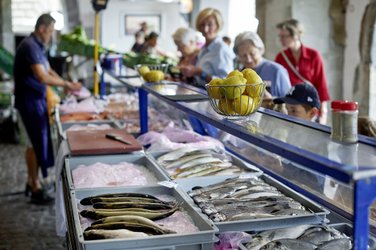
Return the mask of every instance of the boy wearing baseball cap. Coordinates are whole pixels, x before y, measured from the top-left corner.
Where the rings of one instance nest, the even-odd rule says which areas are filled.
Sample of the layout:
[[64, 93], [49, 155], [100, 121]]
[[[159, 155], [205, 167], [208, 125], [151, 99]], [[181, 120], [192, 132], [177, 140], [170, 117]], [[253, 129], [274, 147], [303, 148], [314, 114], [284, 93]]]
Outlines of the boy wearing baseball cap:
[[286, 107], [289, 115], [297, 117], [303, 119], [313, 121], [317, 118], [320, 108], [320, 100], [317, 91], [314, 86], [308, 83], [301, 83], [292, 87], [289, 92], [285, 97], [281, 98], [277, 98], [272, 101], [277, 104], [286, 103]]

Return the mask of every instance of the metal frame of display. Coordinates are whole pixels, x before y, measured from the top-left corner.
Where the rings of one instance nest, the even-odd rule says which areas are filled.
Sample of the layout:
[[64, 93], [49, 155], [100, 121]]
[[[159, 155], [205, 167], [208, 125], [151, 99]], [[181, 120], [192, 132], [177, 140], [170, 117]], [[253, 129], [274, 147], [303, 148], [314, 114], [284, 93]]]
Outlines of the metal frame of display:
[[[141, 134], [148, 132], [148, 118], [147, 114], [148, 104], [148, 94], [150, 93], [178, 109], [182, 111], [214, 126], [221, 130], [250, 143], [271, 152], [281, 156], [284, 158], [302, 165], [306, 168], [331, 177], [346, 184], [354, 184], [353, 226], [354, 244], [354, 249], [367, 249], [369, 230], [369, 224], [368, 220], [369, 212], [369, 207], [376, 198], [376, 166], [361, 166], [360, 169], [334, 161], [322, 156], [281, 141], [271, 137], [263, 135], [252, 134], [243, 127], [231, 121], [224, 119], [219, 119], [213, 115], [200, 113], [199, 111], [191, 108], [186, 103], [180, 102], [172, 101], [154, 91], [145, 84], [143, 87], [138, 89], [139, 93], [139, 105]], [[323, 129], [322, 125], [316, 126], [311, 123], [299, 121], [300, 124], [306, 127], [328, 133], [328, 129]], [[373, 140], [365, 140], [365, 137], [360, 137], [359, 142], [365, 144], [371, 145], [371, 147], [376, 147]], [[297, 121], [284, 115], [283, 119], [293, 123]], [[267, 111], [263, 113], [269, 115]]]

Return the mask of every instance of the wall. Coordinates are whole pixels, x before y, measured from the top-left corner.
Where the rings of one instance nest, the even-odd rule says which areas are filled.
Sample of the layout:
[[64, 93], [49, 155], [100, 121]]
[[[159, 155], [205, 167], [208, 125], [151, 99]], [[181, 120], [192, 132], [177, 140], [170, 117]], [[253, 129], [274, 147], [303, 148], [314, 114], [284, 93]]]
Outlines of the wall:
[[346, 28], [347, 36], [346, 47], [344, 51], [344, 56], [343, 79], [343, 85], [342, 98], [352, 100], [353, 98], [353, 92], [355, 73], [356, 68], [360, 61], [359, 52], [359, 47], [360, 27], [363, 14], [366, 6], [371, 0], [349, 0], [349, 3], [346, 16]]
[[12, 0], [12, 25], [14, 33], [23, 34], [28, 34], [35, 29], [34, 28], [37, 18], [43, 13], [55, 11], [62, 11], [62, 7], [61, 0], [39, 1], [41, 0]]
[[117, 51], [124, 52], [129, 51], [135, 40], [133, 35], [125, 35], [124, 15], [129, 14], [157, 14], [161, 15], [161, 32], [158, 41], [159, 47], [164, 51], [177, 51], [171, 36], [178, 27], [187, 26], [180, 16], [179, 11], [179, 5], [177, 2], [171, 3], [153, 2], [149, 2], [146, 4], [140, 3], [141, 1], [130, 2], [118, 0], [112, 0], [107, 4], [107, 9], [103, 12], [101, 20], [102, 27], [101, 32], [101, 38], [102, 44], [106, 47], [110, 47], [116, 49]]
[[0, 0], [0, 44], [6, 49], [13, 54], [14, 54], [14, 36], [12, 32], [11, 5], [11, 0]]

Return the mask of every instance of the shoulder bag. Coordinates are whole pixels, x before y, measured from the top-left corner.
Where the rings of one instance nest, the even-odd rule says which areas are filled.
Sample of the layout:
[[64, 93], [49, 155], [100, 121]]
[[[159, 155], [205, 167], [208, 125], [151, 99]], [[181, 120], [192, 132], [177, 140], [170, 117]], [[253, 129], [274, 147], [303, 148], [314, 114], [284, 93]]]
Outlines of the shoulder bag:
[[292, 64], [290, 60], [289, 60], [287, 56], [284, 52], [285, 51], [281, 51], [281, 53], [284, 59], [287, 63], [290, 68], [295, 74], [299, 78], [304, 82], [308, 83], [309, 84], [313, 85], [312, 83], [302, 76]]

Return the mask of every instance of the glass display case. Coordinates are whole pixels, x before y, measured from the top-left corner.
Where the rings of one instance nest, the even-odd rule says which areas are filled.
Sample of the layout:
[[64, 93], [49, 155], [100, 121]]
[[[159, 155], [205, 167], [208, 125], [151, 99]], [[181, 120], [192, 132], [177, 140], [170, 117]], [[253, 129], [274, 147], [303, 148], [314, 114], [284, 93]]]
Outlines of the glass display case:
[[354, 249], [367, 249], [369, 230], [369, 209], [376, 196], [376, 140], [361, 135], [357, 144], [342, 144], [332, 141], [330, 137], [330, 128], [310, 122], [306, 122], [292, 117], [261, 108], [256, 113], [241, 119], [231, 119], [218, 115], [211, 107], [209, 101], [204, 100], [195, 102], [187, 101], [175, 101], [168, 98], [155, 91], [146, 84], [139, 88], [141, 133], [147, 132], [148, 122], [147, 118], [148, 94], [151, 94], [202, 122], [218, 128], [219, 133], [214, 134], [224, 142], [228, 149], [243, 159], [259, 167], [267, 173], [301, 193], [318, 202], [335, 212], [352, 221], [354, 233]]

